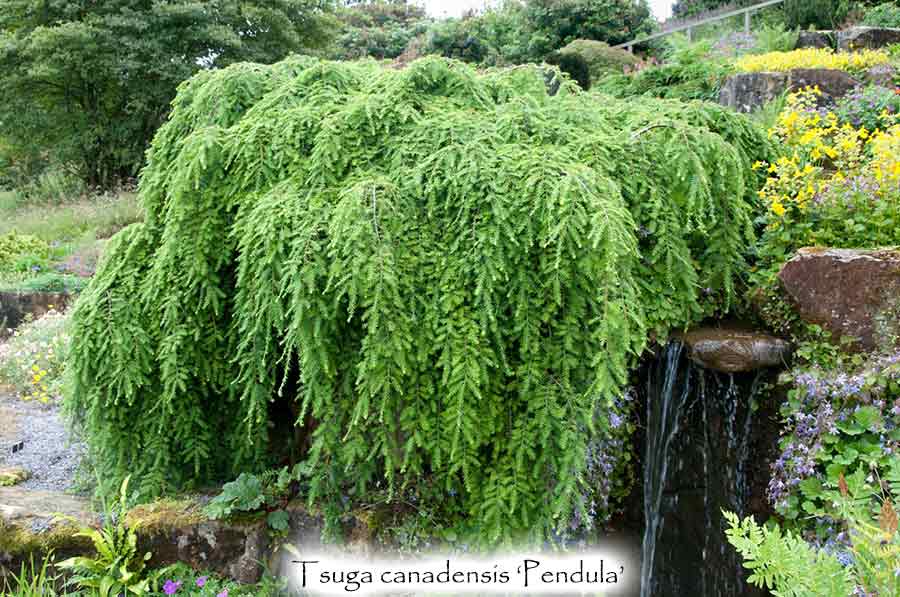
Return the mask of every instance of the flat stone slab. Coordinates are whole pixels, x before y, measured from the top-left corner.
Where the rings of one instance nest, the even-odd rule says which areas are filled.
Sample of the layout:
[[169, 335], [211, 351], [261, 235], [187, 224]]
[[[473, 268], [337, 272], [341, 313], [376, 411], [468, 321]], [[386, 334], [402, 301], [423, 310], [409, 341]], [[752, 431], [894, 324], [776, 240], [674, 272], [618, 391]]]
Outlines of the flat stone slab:
[[834, 31], [822, 30], [818, 31], [799, 31], [798, 38], [795, 49], [812, 48], [822, 49], [827, 48], [834, 48], [836, 44], [836, 37]]
[[784, 365], [791, 352], [791, 344], [785, 340], [760, 332], [725, 328], [704, 327], [691, 330], [681, 338], [688, 348], [692, 359], [705, 368], [728, 373], [746, 372], [764, 368]]

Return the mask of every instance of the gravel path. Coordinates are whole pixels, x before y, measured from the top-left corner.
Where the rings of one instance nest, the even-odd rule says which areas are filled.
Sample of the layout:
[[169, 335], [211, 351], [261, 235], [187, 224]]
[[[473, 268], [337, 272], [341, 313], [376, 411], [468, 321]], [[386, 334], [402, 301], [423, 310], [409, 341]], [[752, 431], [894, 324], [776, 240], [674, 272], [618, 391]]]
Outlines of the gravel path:
[[[63, 491], [71, 488], [75, 474], [84, 452], [84, 447], [81, 443], [72, 441], [57, 406], [47, 406], [31, 402], [24, 402], [13, 397], [0, 395], [0, 466], [21, 466], [30, 472], [31, 478], [18, 486], [27, 489]], [[11, 453], [11, 445], [19, 441], [24, 442], [24, 448], [16, 453]]]

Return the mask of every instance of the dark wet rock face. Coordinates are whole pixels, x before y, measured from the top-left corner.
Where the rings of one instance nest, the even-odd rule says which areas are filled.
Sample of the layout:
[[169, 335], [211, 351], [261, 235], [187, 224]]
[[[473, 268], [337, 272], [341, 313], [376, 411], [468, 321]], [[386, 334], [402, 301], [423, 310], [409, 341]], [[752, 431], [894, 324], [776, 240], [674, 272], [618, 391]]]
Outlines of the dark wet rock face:
[[835, 47], [835, 41], [834, 32], [822, 30], [823, 31], [799, 31], [798, 38], [795, 49], [813, 48], [822, 49]]
[[645, 413], [645, 430], [639, 439], [644, 482], [641, 488], [645, 529], [642, 550], [642, 597], [756, 597], [766, 593], [747, 585], [747, 573], [737, 552], [726, 542], [723, 509], [742, 515], [764, 516], [770, 447], [775, 445], [767, 421], [777, 408], [759, 392], [776, 372], [763, 370], [745, 373], [722, 373], [697, 365], [681, 342], [672, 341], [642, 370], [638, 399]]
[[838, 32], [837, 40], [839, 50], [848, 51], [864, 49], [874, 49], [883, 48], [893, 44], [900, 43], [900, 29], [893, 28], [861, 27], [852, 27], [842, 31]]
[[41, 292], [0, 292], [0, 340], [10, 335], [9, 330], [17, 327], [30, 315], [34, 320], [45, 314], [51, 309], [60, 310], [64, 309], [71, 299], [71, 295], [63, 293]]
[[774, 100], [786, 91], [795, 91], [811, 86], [817, 86], [821, 92], [819, 100], [821, 105], [829, 105], [852, 90], [859, 85], [858, 81], [845, 72], [833, 69], [795, 69], [787, 73], [781, 72], [766, 72], [740, 73], [730, 76], [720, 91], [719, 103], [745, 113], [751, 112]]
[[895, 312], [900, 301], [900, 250], [866, 250], [803, 248], [783, 266], [778, 275], [783, 292], [794, 305], [800, 317], [808, 323], [819, 325], [830, 332], [835, 340], [845, 337], [852, 338], [857, 349], [872, 350], [878, 347], [879, 329], [886, 314]]
[[727, 373], [748, 372], [763, 368], [783, 365], [789, 355], [791, 347], [789, 342], [764, 333], [731, 329], [705, 327], [692, 330], [683, 336], [682, 340], [686, 345], [692, 359], [705, 368]]

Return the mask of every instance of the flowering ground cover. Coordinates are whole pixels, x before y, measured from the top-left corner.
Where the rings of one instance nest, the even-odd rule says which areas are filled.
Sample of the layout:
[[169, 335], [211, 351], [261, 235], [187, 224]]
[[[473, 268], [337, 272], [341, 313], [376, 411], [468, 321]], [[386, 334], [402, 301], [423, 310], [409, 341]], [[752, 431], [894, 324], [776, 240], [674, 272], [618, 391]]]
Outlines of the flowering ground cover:
[[7, 341], [0, 343], [0, 385], [8, 386], [15, 394], [25, 400], [33, 400], [45, 403], [62, 399], [63, 383], [70, 338], [68, 330], [68, 315], [52, 310], [39, 319], [27, 323], [16, 329]]
[[851, 73], [860, 73], [872, 67], [889, 63], [891, 59], [887, 51], [883, 50], [871, 50], [867, 49], [853, 52], [836, 52], [827, 48], [806, 48], [782, 52], [773, 52], [757, 55], [746, 55], [739, 58], [735, 61], [734, 65], [736, 72], [785, 71], [796, 69], [820, 68], [842, 70]]

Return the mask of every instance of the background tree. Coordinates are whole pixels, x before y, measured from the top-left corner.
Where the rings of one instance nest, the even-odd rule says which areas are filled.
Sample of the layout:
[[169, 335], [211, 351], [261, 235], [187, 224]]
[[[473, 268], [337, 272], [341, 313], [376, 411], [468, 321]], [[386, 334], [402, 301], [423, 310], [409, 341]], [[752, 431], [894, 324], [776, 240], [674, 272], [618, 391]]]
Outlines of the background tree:
[[396, 58], [405, 50], [411, 40], [425, 32], [431, 22], [427, 16], [423, 7], [400, 0], [393, 1], [361, 2], [351, 2], [348, 6], [339, 8], [336, 15], [340, 25], [339, 33], [327, 54], [334, 59], [343, 60], [371, 57], [378, 59]]
[[212, 2], [131, 0], [82, 1], [45, 0], [13, 0], [4, 3], [0, 18], [0, 136], [24, 154], [37, 155], [82, 177], [91, 186], [108, 187], [137, 174], [143, 162], [145, 148], [167, 114], [178, 84], [202, 68], [223, 66], [240, 61], [271, 63], [288, 54], [322, 46], [331, 27], [330, 0], [291, 0], [257, 1], [217, 0]]
[[541, 58], [577, 39], [586, 39], [606, 42], [613, 45], [633, 39], [639, 34], [651, 32], [656, 25], [645, 0], [527, 0], [525, 4], [525, 18], [531, 31], [530, 53]]

